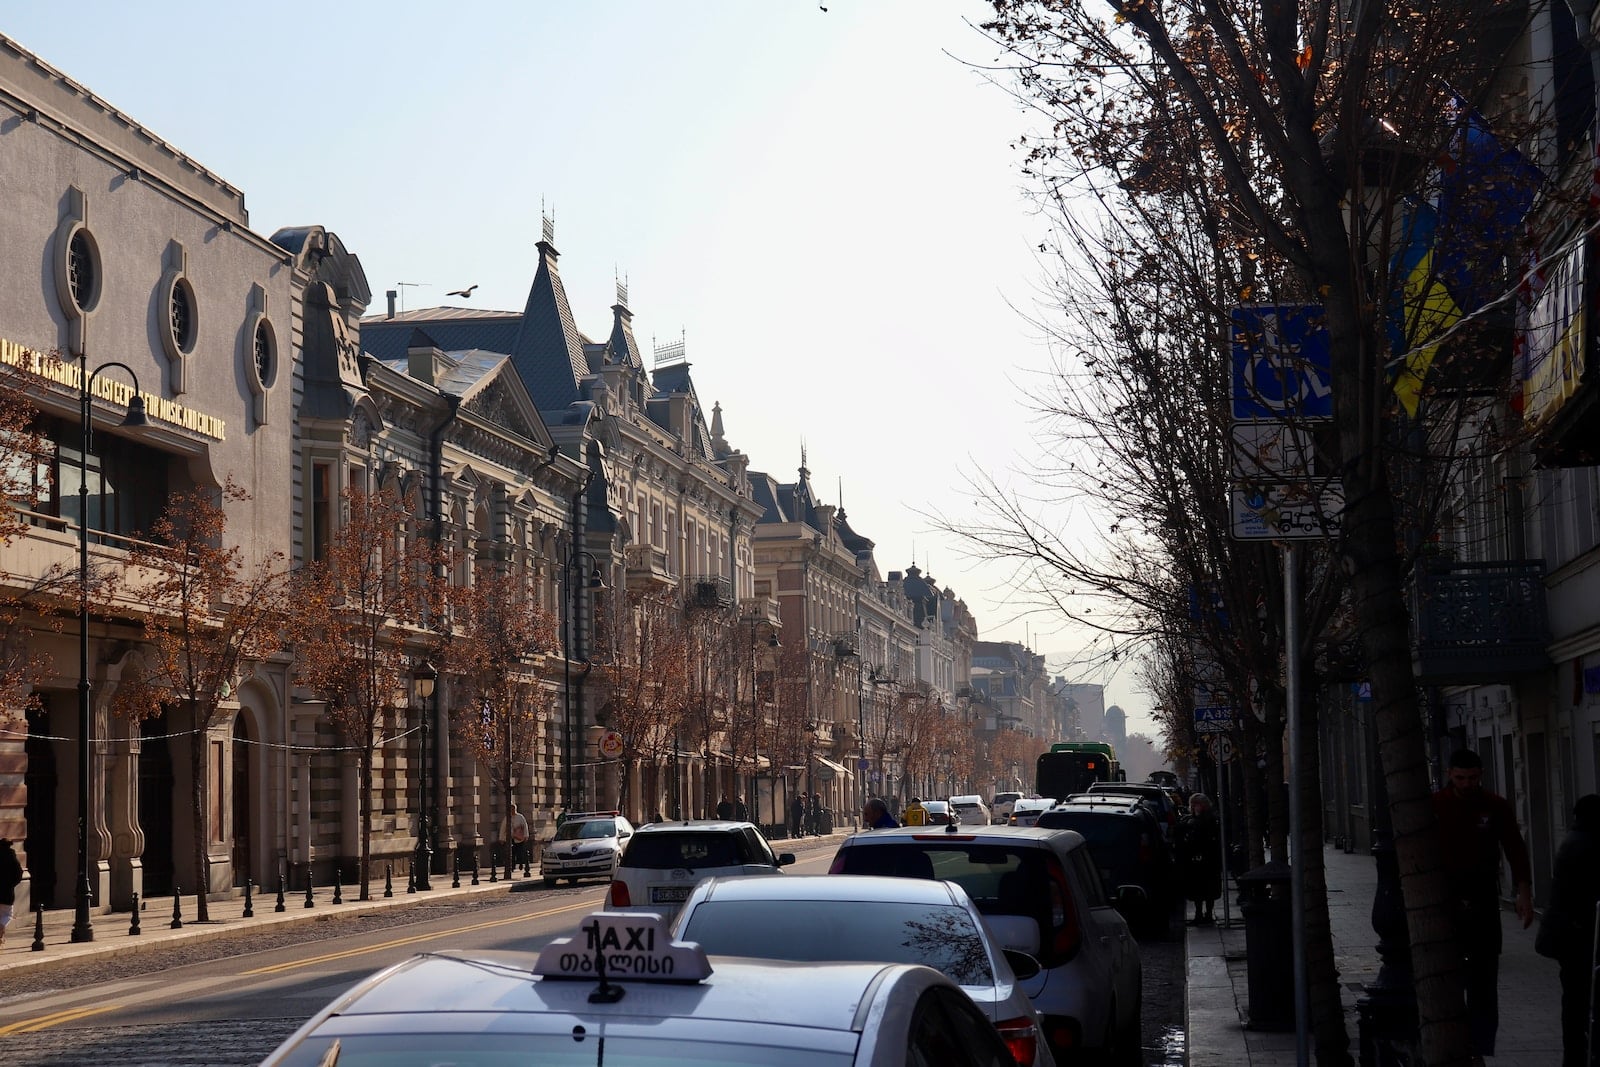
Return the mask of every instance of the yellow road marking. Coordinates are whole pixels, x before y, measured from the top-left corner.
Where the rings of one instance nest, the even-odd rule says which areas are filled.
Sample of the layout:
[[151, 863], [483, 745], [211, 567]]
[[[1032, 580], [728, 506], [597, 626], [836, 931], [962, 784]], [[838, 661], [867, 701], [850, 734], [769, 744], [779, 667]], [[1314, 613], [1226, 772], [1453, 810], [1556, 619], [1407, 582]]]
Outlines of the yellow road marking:
[[448, 936], [482, 930], [576, 910], [591, 910], [596, 905], [591, 901], [489, 921], [432, 933], [414, 935], [373, 945], [291, 961], [240, 972], [241, 977], [278, 973], [302, 967], [334, 961]]
[[19, 1021], [0, 1028], [0, 1035], [8, 1034], [36, 1032], [47, 1028], [90, 1016], [119, 1009], [121, 1004], [114, 1004], [93, 1007], [63, 1010], [52, 1014]]

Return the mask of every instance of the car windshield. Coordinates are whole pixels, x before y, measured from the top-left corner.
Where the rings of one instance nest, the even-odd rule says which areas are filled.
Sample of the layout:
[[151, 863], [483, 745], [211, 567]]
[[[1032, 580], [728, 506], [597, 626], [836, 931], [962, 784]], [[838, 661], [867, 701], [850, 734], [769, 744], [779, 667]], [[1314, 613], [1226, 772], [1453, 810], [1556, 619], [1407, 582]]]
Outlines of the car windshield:
[[953, 881], [962, 886], [982, 914], [1035, 916], [1043, 905], [1038, 895], [1046, 880], [1041, 850], [1034, 848], [955, 841], [908, 840], [903, 843], [880, 842], [842, 848], [839, 854], [839, 873], [929, 878]]
[[617, 837], [617, 829], [614, 820], [604, 819], [564, 823], [556, 831], [555, 840], [595, 839]]
[[723, 832], [672, 832], [640, 832], [633, 836], [623, 860], [624, 867], [662, 869], [737, 866], [760, 860], [746, 858], [742, 840], [738, 834]]
[[[705, 1064], [714, 1067], [850, 1067], [852, 1054], [790, 1047], [779, 1042], [793, 1043], [793, 1034], [773, 1034], [772, 1044], [740, 1044], [676, 1038], [606, 1036], [598, 1040], [585, 1040], [568, 1032], [557, 1034], [462, 1032], [436, 1034], [397, 1032], [340, 1035], [336, 1062], [341, 1067], [434, 1067], [441, 1064], [463, 1067], [519, 1067], [532, 1063], [554, 1067], [658, 1067]], [[313, 1035], [300, 1043], [283, 1061], [291, 1067], [316, 1067], [324, 1061], [334, 1038]]]
[[993, 986], [994, 978], [985, 946], [966, 909], [952, 905], [915, 905], [899, 902], [840, 900], [711, 901], [697, 905], [678, 934], [680, 940], [698, 942], [707, 953], [806, 962], [864, 961], [923, 964], [941, 971], [960, 985]]

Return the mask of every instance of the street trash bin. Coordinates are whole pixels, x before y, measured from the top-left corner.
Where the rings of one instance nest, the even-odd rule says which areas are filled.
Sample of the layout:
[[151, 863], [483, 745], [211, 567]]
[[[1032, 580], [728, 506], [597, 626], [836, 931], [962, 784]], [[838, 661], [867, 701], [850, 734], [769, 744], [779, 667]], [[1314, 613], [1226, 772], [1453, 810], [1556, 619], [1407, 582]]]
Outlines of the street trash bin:
[[826, 835], [833, 833], [834, 817], [834, 813], [832, 808], [825, 808], [821, 810], [819, 818], [818, 833]]
[[1249, 1027], [1258, 1030], [1285, 1030], [1294, 1028], [1294, 975], [1293, 971], [1292, 874], [1290, 865], [1274, 861], [1240, 875], [1241, 909], [1245, 924]]

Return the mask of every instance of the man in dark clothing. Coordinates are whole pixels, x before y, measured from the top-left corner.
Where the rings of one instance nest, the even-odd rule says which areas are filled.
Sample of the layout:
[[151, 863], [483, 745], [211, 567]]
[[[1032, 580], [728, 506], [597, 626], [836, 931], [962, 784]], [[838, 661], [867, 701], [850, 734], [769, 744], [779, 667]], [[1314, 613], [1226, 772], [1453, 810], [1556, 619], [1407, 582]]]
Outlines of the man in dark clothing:
[[1458, 941], [1464, 958], [1466, 1001], [1475, 1056], [1493, 1056], [1498, 1025], [1497, 976], [1501, 942], [1499, 887], [1500, 857], [1502, 851], [1511, 869], [1516, 913], [1526, 929], [1533, 920], [1529, 853], [1518, 829], [1513, 808], [1507, 800], [1482, 788], [1482, 761], [1475, 752], [1463, 749], [1451, 755], [1447, 787], [1432, 795]]
[[716, 814], [717, 818], [725, 820], [731, 820], [735, 818], [735, 810], [734, 805], [728, 794], [724, 793], [716, 809]]
[[873, 796], [865, 802], [863, 813], [863, 824], [866, 829], [896, 828], [900, 825], [889, 813], [886, 805], [882, 799]]
[[791, 801], [789, 817], [789, 828], [791, 837], [797, 837], [802, 836], [806, 807], [803, 795], [798, 795]]
[[823, 811], [820, 793], [814, 792], [810, 796], [809, 819], [809, 830], [812, 835], [818, 835], [822, 834]]
[[1562, 1000], [1563, 1067], [1588, 1067], [1595, 1062], [1588, 1049], [1590, 1011], [1592, 1002], [1593, 952], [1597, 900], [1600, 900], [1600, 796], [1590, 794], [1579, 798], [1574, 809], [1574, 824], [1562, 842], [1555, 857], [1549, 905], [1541, 919], [1541, 953], [1547, 939], [1557, 943]]
[[749, 821], [749, 816], [747, 807], [742, 795], [736, 796], [734, 807], [734, 818], [740, 821]]

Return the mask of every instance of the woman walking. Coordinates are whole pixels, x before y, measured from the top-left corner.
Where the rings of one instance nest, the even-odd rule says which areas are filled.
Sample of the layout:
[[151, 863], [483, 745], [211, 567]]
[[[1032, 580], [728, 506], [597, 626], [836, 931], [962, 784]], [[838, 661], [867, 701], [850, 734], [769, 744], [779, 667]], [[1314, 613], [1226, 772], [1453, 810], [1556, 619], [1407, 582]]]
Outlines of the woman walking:
[[1189, 799], [1189, 813], [1180, 826], [1179, 855], [1181, 867], [1180, 876], [1185, 897], [1194, 904], [1195, 914], [1189, 925], [1211, 924], [1214, 920], [1212, 907], [1222, 891], [1221, 878], [1220, 827], [1209, 797], [1197, 791]]

